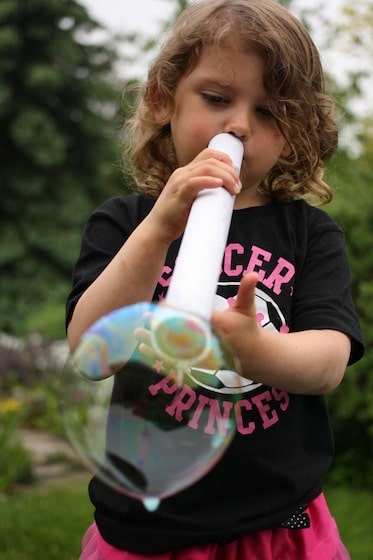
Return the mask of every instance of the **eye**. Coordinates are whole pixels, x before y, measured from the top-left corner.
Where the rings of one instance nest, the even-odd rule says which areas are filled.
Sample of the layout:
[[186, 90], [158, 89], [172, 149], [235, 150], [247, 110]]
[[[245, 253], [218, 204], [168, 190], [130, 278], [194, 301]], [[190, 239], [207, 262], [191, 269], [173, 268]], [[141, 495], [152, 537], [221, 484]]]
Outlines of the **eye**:
[[227, 98], [217, 93], [211, 92], [202, 92], [202, 97], [208, 102], [212, 104], [226, 104], [230, 101]]
[[256, 110], [262, 117], [268, 119], [272, 119], [274, 118], [273, 114], [269, 108], [265, 106], [258, 106]]

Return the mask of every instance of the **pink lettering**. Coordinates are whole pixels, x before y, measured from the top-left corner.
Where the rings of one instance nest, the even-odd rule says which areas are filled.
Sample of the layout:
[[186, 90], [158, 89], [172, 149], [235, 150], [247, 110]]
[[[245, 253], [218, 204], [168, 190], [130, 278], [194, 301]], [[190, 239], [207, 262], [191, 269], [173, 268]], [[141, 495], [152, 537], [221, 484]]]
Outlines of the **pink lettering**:
[[241, 244], [236, 243], [232, 243], [227, 246], [225, 250], [223, 268], [225, 273], [229, 276], [237, 276], [242, 275], [243, 270], [243, 266], [239, 265], [233, 266], [233, 259], [235, 254], [244, 254], [244, 249]]
[[158, 283], [163, 287], [168, 287], [170, 283], [171, 280], [172, 270], [169, 266], [164, 266], [160, 278], [159, 276]]
[[262, 269], [263, 261], [269, 262], [272, 256], [271, 252], [266, 251], [255, 246], [252, 246], [252, 252], [245, 274], [249, 272], [255, 271], [259, 271], [259, 280], [262, 281], [265, 275], [265, 271]]
[[164, 377], [157, 383], [149, 386], [148, 391], [154, 396], [161, 390], [166, 394], [171, 394], [177, 391], [179, 385], [176, 381], [174, 376], [169, 375], [166, 377]]
[[271, 406], [267, 402], [272, 400], [272, 396], [268, 390], [252, 398], [252, 402], [255, 404], [262, 419], [263, 423], [263, 428], [266, 429], [270, 427], [274, 424], [278, 422], [279, 418], [277, 413], [275, 410], [271, 410]]
[[213, 435], [218, 432], [222, 437], [226, 435], [229, 423], [235, 417], [237, 430], [241, 435], [251, 435], [257, 428], [259, 419], [264, 429], [268, 429], [279, 422], [279, 411], [285, 412], [289, 408], [290, 398], [289, 393], [274, 388], [268, 389], [250, 398], [240, 400], [234, 403], [229, 400], [222, 400], [208, 397], [204, 394], [200, 394], [187, 385], [180, 386], [172, 375], [163, 378], [157, 383], [149, 386], [149, 391], [154, 397], [161, 391], [167, 395], [172, 395], [171, 400], [165, 408], [165, 412], [179, 422], [186, 422], [191, 429], [202, 429], [204, 433]]
[[281, 294], [281, 284], [288, 283], [295, 274], [295, 270], [294, 266], [283, 258], [279, 258], [277, 266], [275, 268], [269, 276], [261, 279], [264, 285], [273, 290], [274, 294]]
[[255, 422], [248, 422], [245, 427], [244, 422], [242, 415], [242, 409], [248, 410], [252, 410], [252, 406], [249, 400], [241, 400], [236, 402], [234, 406], [237, 428], [238, 432], [244, 435], [248, 435], [254, 432], [255, 428]]
[[198, 429], [199, 423], [200, 418], [202, 413], [206, 406], [207, 405], [209, 404], [210, 400], [209, 398], [203, 395], [199, 395], [197, 406], [194, 412], [193, 417], [189, 420], [188, 425], [190, 427], [194, 429]]
[[183, 420], [183, 413], [187, 410], [189, 410], [194, 403], [196, 399], [196, 392], [185, 384], [177, 395], [173, 400], [172, 403], [165, 408], [166, 412], [171, 416], [174, 416], [177, 421], [182, 422]]
[[210, 408], [209, 412], [208, 421], [204, 431], [209, 434], [215, 434], [216, 430], [215, 426], [217, 426], [219, 434], [223, 436], [226, 435], [229, 423], [230, 413], [232, 409], [233, 405], [230, 401], [223, 401], [223, 414], [220, 408], [220, 402], [214, 399], [209, 399], [210, 403]]
[[280, 403], [280, 407], [282, 411], [286, 411], [289, 405], [290, 399], [289, 395], [287, 392], [278, 390], [276, 388], [272, 388], [272, 392], [274, 399]]

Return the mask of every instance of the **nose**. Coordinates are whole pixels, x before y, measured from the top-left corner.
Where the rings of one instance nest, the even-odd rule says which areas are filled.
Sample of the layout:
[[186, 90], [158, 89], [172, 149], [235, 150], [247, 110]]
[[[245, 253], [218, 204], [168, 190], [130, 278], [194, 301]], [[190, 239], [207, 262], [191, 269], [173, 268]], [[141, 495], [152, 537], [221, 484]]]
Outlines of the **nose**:
[[245, 110], [235, 110], [227, 121], [223, 131], [239, 138], [242, 142], [248, 139], [251, 130], [250, 121], [247, 109]]
[[243, 142], [247, 140], [249, 136], [249, 130], [241, 125], [237, 124], [238, 125], [231, 125], [225, 128], [224, 132], [228, 133], [236, 137]]

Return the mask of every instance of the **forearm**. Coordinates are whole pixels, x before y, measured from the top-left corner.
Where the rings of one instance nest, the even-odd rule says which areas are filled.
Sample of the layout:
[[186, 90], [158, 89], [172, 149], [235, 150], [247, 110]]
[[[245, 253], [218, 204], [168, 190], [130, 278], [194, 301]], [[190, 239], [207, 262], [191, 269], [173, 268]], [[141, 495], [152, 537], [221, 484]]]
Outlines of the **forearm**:
[[260, 328], [257, 344], [242, 345], [237, 349], [242, 367], [243, 375], [253, 380], [288, 392], [302, 394], [325, 394], [338, 386], [342, 379], [348, 362], [350, 351], [350, 339], [342, 333], [330, 330], [313, 330], [287, 334], [281, 334]]
[[71, 349], [75, 348], [78, 343], [80, 337], [87, 328], [102, 316], [116, 309], [141, 301], [150, 301], [163, 267], [169, 244], [162, 237], [162, 232], [158, 232], [153, 226], [151, 221], [146, 218], [135, 230], [105, 269], [81, 296], [76, 306], [68, 328], [68, 341]]

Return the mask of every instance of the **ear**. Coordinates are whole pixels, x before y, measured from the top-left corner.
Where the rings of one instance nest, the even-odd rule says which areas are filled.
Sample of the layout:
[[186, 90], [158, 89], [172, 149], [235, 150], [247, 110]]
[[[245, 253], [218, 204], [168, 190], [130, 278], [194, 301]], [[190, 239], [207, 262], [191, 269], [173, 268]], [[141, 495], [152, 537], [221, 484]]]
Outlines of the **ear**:
[[158, 124], [162, 126], [168, 123], [170, 119], [169, 116], [170, 109], [164, 95], [161, 92], [157, 84], [154, 83], [149, 86], [149, 98], [150, 102], [153, 112], [155, 120]]
[[292, 155], [293, 151], [293, 150], [290, 144], [288, 143], [286, 143], [281, 153], [281, 158], [283, 159], [287, 159]]

